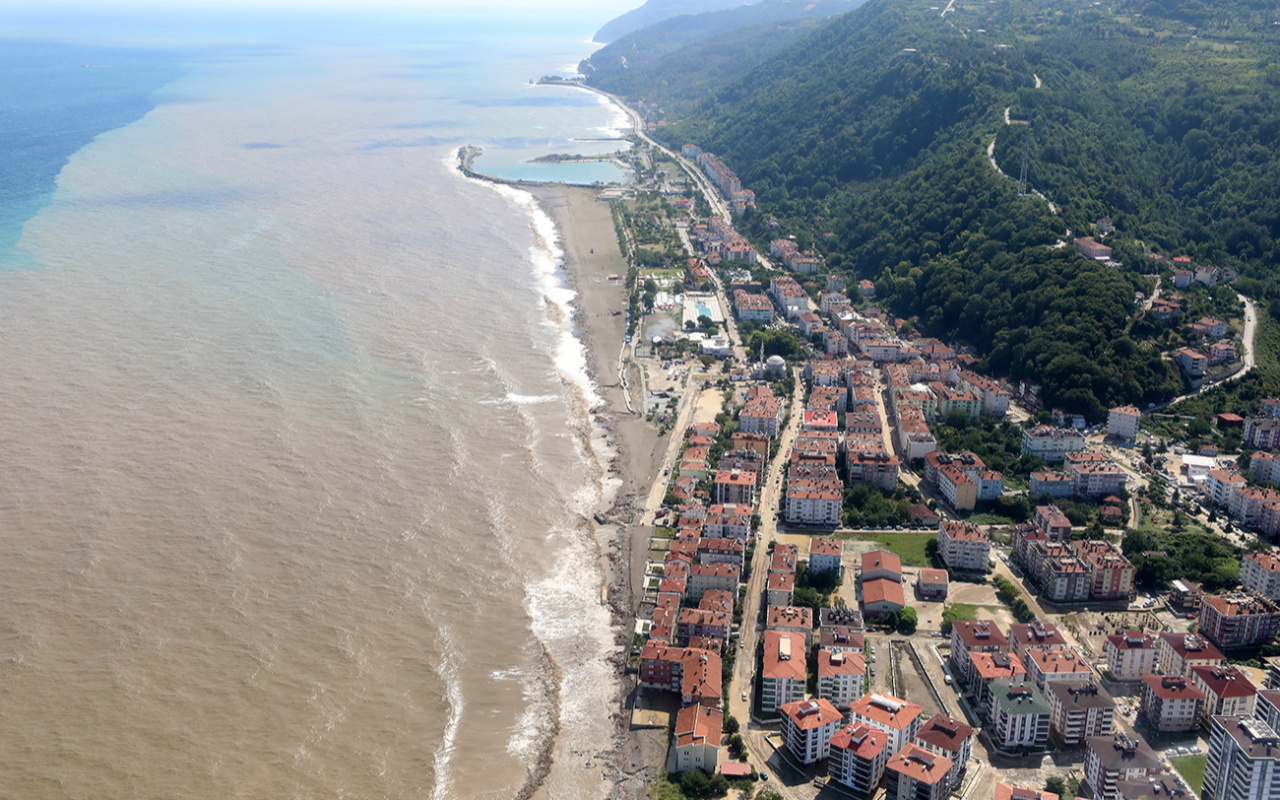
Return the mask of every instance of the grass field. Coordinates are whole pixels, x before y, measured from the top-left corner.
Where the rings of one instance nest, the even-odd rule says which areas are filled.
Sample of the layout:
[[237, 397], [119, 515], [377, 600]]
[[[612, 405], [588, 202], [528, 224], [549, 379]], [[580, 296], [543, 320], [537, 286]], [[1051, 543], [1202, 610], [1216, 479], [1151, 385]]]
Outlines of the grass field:
[[899, 556], [904, 566], [927, 567], [933, 566], [926, 549], [929, 542], [936, 541], [936, 534], [924, 533], [893, 533], [860, 532], [856, 533], [837, 534], [837, 538], [852, 540], [875, 542], [885, 549]]
[[1192, 789], [1197, 795], [1201, 795], [1207, 761], [1207, 755], [1195, 755], [1170, 759], [1171, 763], [1186, 780]]

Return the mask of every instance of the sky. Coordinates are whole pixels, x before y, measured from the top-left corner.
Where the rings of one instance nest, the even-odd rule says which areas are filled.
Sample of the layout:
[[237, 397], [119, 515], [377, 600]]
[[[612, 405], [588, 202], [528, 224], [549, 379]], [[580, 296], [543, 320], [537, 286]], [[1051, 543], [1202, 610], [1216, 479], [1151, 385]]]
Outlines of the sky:
[[72, 41], [96, 39], [110, 28], [121, 43], [191, 43], [192, 31], [203, 31], [202, 41], [252, 41], [290, 27], [304, 40], [309, 31], [347, 29], [352, 33], [403, 24], [402, 34], [431, 28], [434, 22], [471, 24], [477, 19], [502, 29], [519, 30], [521, 25], [530, 24], [529, 31], [544, 24], [563, 30], [581, 28], [584, 40], [610, 19], [642, 4], [643, 0], [49, 0], [40, 4], [27, 0], [0, 0], [0, 37], [32, 37]]

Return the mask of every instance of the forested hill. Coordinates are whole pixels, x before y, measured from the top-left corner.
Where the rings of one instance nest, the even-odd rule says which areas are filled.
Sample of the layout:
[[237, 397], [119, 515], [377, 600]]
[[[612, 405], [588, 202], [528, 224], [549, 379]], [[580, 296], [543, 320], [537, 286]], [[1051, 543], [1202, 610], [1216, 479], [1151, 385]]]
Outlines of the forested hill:
[[595, 87], [641, 100], [657, 94], [670, 99], [674, 90], [688, 97], [697, 97], [701, 84], [718, 85], [745, 73], [751, 66], [818, 27], [820, 21], [855, 9], [865, 0], [764, 0], [724, 10], [675, 17], [624, 35], [582, 62], [580, 69]]
[[743, 4], [744, 0], [647, 0], [642, 5], [625, 13], [605, 24], [594, 36], [594, 41], [605, 43], [613, 42], [622, 36], [639, 29], [654, 25], [672, 17], [716, 11], [732, 8]]
[[[672, 110], [661, 136], [671, 145], [693, 142], [720, 155], [758, 196], [758, 211], [742, 224], [758, 244], [787, 232], [823, 253], [830, 269], [872, 279], [899, 315], [917, 315], [928, 332], [974, 343], [992, 372], [1044, 382], [1047, 402], [1098, 417], [1112, 404], [1153, 402], [1177, 392], [1179, 381], [1157, 353], [1128, 337], [1134, 290], [1146, 291], [1144, 249], [1242, 269], [1244, 290], [1263, 297], [1279, 294], [1272, 265], [1280, 254], [1280, 157], [1274, 146], [1280, 131], [1280, 16], [1276, 3], [1248, 0], [1113, 1], [1105, 7], [1085, 2], [959, 1], [952, 6], [932, 0], [873, 0], [725, 81], [704, 80], [697, 74], [655, 76], [647, 90], [658, 93], [665, 78]], [[1112, 217], [1118, 231], [1107, 240], [1131, 269], [1105, 268], [1054, 245], [1068, 235], [1091, 235], [1099, 217]], [[997, 174], [985, 152], [994, 138], [998, 164], [1016, 179], [1027, 139], [1029, 185], [1062, 209], [1055, 215], [1043, 199], [1017, 197], [1016, 180]], [[701, 86], [695, 102], [680, 93], [688, 83]]]

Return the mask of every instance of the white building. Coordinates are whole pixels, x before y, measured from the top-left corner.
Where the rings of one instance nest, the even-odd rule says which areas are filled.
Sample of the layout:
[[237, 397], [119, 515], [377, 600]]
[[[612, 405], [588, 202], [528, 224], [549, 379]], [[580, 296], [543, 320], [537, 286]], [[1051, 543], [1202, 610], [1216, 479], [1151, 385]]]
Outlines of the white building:
[[1107, 430], [1108, 435], [1115, 436], [1126, 441], [1133, 441], [1137, 436], [1140, 417], [1140, 411], [1132, 406], [1121, 406], [1110, 410], [1108, 417]]
[[848, 708], [855, 700], [863, 696], [866, 668], [865, 656], [858, 652], [821, 648], [818, 652], [818, 695], [838, 708]]
[[1240, 581], [1245, 588], [1280, 603], [1280, 558], [1273, 553], [1267, 553], [1248, 553], [1241, 562]]
[[847, 726], [836, 732], [830, 742], [828, 762], [828, 773], [831, 779], [860, 795], [869, 796], [877, 789], [884, 774], [886, 764], [891, 754], [888, 745], [889, 735], [881, 730], [861, 723]]
[[794, 756], [804, 764], [812, 764], [827, 758], [831, 740], [843, 722], [843, 715], [825, 699], [795, 701], [782, 706], [782, 731], [785, 742]]
[[1280, 797], [1280, 734], [1258, 719], [1229, 716], [1218, 716], [1213, 721], [1202, 793], [1203, 800], [1273, 800]]
[[1130, 630], [1122, 634], [1109, 636], [1105, 648], [1107, 667], [1112, 676], [1118, 680], [1125, 681], [1139, 680], [1155, 672], [1157, 647], [1152, 636], [1137, 631]]
[[922, 726], [922, 706], [882, 693], [868, 693], [859, 700], [850, 704], [849, 715], [850, 722], [854, 724], [862, 723], [883, 731], [889, 735], [889, 744], [891, 752], [897, 752], [914, 739]]
[[682, 772], [694, 769], [700, 769], [713, 774], [717, 767], [722, 730], [723, 716], [722, 711], [699, 704], [683, 707], [678, 714], [673, 734], [676, 756], [677, 771]]
[[990, 539], [987, 533], [974, 524], [957, 520], [942, 520], [937, 538], [940, 555], [948, 567], [958, 570], [985, 572], [989, 567]]
[[1022, 439], [1022, 452], [1028, 455], [1037, 456], [1047, 463], [1059, 463], [1063, 461], [1067, 453], [1082, 451], [1085, 447], [1085, 439], [1079, 432], [1069, 429], [1056, 428], [1045, 425], [1039, 425], [1029, 429], [1024, 429]]

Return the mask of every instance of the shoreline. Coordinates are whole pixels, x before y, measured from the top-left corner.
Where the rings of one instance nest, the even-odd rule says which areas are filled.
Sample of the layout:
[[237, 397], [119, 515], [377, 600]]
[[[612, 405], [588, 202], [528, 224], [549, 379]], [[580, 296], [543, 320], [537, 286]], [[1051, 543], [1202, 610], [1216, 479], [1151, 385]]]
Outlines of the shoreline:
[[[621, 483], [595, 510], [612, 521], [593, 527], [600, 550], [601, 571], [618, 648], [610, 658], [619, 680], [612, 716], [617, 720], [614, 743], [602, 752], [611, 764], [603, 777], [612, 787], [609, 798], [644, 797], [652, 780], [642, 742], [630, 732], [627, 710], [634, 680], [625, 674], [626, 652], [630, 645], [639, 600], [635, 590], [646, 566], [651, 530], [639, 524], [643, 503], [659, 473], [662, 440], [643, 418], [628, 411], [619, 366], [630, 372], [628, 386], [638, 386], [638, 367], [619, 358], [626, 337], [626, 261], [621, 255], [609, 205], [596, 199], [599, 187], [583, 188], [561, 183], [524, 187], [556, 225], [563, 257], [562, 269], [567, 286], [575, 292], [573, 321], [587, 356], [589, 375], [604, 403], [591, 412], [613, 453], [609, 463], [603, 465], [609, 477]], [[540, 789], [533, 796], [545, 796]], [[610, 273], [619, 277], [608, 281]]]

